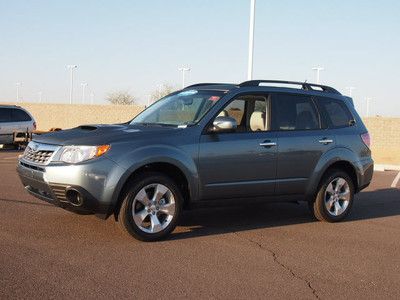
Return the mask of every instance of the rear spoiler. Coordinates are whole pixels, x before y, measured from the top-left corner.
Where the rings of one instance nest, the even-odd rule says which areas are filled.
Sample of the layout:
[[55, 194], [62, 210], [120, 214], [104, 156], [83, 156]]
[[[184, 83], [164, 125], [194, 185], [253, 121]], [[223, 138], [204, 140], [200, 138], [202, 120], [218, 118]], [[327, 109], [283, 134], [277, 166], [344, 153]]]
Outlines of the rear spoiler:
[[354, 102], [352, 98], [347, 96], [342, 96], [349, 102], [350, 102], [353, 107], [354, 107]]

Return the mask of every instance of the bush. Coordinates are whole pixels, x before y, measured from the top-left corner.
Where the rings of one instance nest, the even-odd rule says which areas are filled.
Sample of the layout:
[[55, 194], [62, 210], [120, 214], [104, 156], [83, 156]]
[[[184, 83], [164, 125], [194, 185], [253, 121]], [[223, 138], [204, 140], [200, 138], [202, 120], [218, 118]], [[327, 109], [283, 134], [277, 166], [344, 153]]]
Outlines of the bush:
[[155, 102], [169, 94], [177, 90], [174, 86], [168, 84], [164, 84], [161, 86], [156, 90], [152, 92], [150, 98], [151, 102]]
[[135, 100], [135, 97], [130, 94], [126, 91], [116, 91], [108, 94], [106, 100], [113, 104], [120, 105], [130, 105], [134, 104]]

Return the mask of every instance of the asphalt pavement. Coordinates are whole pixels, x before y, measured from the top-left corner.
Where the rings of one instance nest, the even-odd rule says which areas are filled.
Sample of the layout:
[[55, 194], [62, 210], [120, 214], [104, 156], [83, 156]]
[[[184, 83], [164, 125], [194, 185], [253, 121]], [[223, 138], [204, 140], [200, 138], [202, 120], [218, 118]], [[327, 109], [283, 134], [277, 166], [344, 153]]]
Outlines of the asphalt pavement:
[[305, 204], [281, 203], [255, 203], [251, 201], [223, 206], [199, 208], [185, 212], [179, 225], [169, 239], [161, 242], [145, 243], [137, 241], [124, 234], [112, 218], [104, 221], [90, 215], [77, 215], [36, 199], [27, 194], [20, 183], [15, 170], [18, 152], [2, 151], [0, 155], [0, 299], [42, 298], [79, 299], [128, 298], [132, 299], [163, 298], [225, 298], [242, 299], [247, 298], [322, 299], [375, 298], [400, 299], [400, 183], [393, 184], [399, 172], [375, 172], [373, 182], [369, 188], [357, 195], [352, 213], [346, 221], [334, 224], [318, 222], [312, 218]]

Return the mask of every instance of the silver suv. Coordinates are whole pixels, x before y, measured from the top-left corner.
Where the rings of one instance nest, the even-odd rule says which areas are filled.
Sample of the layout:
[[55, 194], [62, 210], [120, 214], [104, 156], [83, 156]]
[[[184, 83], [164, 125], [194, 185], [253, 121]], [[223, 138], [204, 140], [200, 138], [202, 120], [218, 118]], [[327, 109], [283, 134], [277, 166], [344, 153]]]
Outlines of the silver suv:
[[14, 140], [14, 133], [24, 133], [28, 132], [30, 133], [36, 129], [36, 123], [33, 117], [29, 112], [22, 108], [18, 106], [0, 105], [0, 144], [13, 144]]

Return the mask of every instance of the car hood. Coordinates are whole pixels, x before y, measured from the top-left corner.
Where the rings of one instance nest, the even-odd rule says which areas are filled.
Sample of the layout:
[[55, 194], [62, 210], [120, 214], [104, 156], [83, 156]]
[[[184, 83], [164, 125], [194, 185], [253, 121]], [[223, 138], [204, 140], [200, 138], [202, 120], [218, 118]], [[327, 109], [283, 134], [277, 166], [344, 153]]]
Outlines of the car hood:
[[131, 140], [134, 138], [146, 138], [148, 135], [153, 137], [158, 134], [173, 134], [181, 130], [175, 127], [157, 126], [142, 126], [125, 124], [111, 125], [100, 125], [85, 125], [70, 129], [60, 131], [37, 135], [34, 136], [34, 141], [41, 143], [56, 145], [96, 145], [107, 144], [118, 141]]

